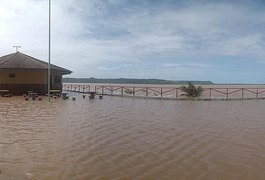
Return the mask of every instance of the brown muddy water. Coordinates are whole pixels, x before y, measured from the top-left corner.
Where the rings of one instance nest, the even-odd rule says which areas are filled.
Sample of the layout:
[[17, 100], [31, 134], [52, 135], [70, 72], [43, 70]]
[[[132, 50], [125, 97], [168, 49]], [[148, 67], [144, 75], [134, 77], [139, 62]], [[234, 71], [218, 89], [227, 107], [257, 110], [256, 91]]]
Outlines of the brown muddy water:
[[0, 98], [0, 179], [14, 180], [39, 179], [63, 180], [72, 179], [82, 180], [91, 179], [205, 179], [265, 179], [265, 100], [233, 101], [181, 101], [141, 99], [114, 97], [105, 97], [101, 100], [82, 99], [81, 95], [77, 95], [77, 101], [54, 99], [49, 103], [46, 98], [42, 101], [24, 101], [23, 97]]

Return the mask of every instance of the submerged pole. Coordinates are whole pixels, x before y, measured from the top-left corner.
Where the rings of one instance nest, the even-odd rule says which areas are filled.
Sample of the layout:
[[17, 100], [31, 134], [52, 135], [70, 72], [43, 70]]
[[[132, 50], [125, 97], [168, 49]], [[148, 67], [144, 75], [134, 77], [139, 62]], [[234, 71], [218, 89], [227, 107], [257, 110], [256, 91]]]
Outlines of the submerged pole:
[[51, 50], [51, 0], [49, 0], [49, 43], [48, 47], [49, 46], [48, 61], [48, 97], [50, 103], [50, 66]]

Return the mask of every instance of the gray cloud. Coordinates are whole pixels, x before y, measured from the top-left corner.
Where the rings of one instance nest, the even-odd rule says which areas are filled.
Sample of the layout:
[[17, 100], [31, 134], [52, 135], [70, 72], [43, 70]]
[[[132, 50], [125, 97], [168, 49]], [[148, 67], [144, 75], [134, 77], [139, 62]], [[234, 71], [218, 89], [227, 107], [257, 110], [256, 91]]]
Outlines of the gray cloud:
[[[77, 1], [71, 0], [54, 0], [52, 6], [52, 62], [71, 69], [75, 72], [73, 76], [94, 76], [95, 67], [102, 67], [98, 70], [116, 70], [111, 64], [121, 63], [120, 67], [126, 67], [121, 64], [136, 63], [148, 63], [159, 64], [164, 67], [169, 67], [181, 65], [183, 69], [182, 74], [192, 66], [199, 68], [215, 67], [210, 60], [214, 56], [239, 56], [243, 55], [260, 59], [264, 58], [264, 38], [263, 25], [265, 21], [265, 12], [243, 4], [232, 4], [227, 1], [223, 3], [194, 3], [166, 4], [162, 6], [151, 6], [144, 3], [127, 4], [130, 1], [120, 0], [111, 0], [107, 1], [95, 0], [81, 0]], [[1, 42], [0, 49], [3, 54], [10, 53], [14, 51], [11, 47], [16, 44], [22, 46], [22, 51], [38, 58], [46, 60], [48, 52], [48, 6], [47, 1], [21, 0], [1, 0], [0, 13], [0, 34]], [[147, 69], [144, 75], [153, 76], [167, 74], [163, 77], [169, 77], [171, 72], [173, 78], [179, 74], [173, 71], [157, 69], [158, 73]], [[139, 67], [133, 71], [142, 71]], [[97, 73], [100, 77], [105, 75]]]

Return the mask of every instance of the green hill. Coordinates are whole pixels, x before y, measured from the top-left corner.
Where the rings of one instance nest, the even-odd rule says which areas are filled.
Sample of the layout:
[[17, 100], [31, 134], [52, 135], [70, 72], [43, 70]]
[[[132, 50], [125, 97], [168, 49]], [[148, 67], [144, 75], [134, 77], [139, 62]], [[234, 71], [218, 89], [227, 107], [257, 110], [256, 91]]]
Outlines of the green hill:
[[188, 84], [188, 82], [191, 82], [192, 84], [201, 85], [210, 85], [214, 84], [213, 82], [209, 81], [188, 81], [184, 80], [178, 81], [165, 80], [161, 79], [135, 79], [127, 78], [109, 79], [99, 79], [91, 77], [92, 78], [63, 78], [63, 83], [107, 83], [126, 84], [179, 84], [183, 85], [184, 84]]

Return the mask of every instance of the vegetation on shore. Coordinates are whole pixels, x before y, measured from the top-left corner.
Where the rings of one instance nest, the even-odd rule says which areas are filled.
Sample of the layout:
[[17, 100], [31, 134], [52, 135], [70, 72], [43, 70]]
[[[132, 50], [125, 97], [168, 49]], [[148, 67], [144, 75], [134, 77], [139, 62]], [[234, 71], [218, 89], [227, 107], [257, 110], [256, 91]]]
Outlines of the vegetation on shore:
[[109, 79], [99, 79], [91, 77], [92, 78], [63, 78], [63, 82], [66, 83], [108, 83], [127, 84], [179, 84], [188, 84], [188, 82], [190, 82], [197, 85], [210, 85], [214, 84], [213, 82], [209, 81], [177, 81], [158, 79], [135, 79], [127, 78]]
[[187, 86], [183, 86], [181, 87], [181, 91], [183, 91], [183, 95], [182, 93], [181, 96], [185, 96], [189, 98], [196, 98], [201, 96], [203, 92], [203, 88], [200, 86], [197, 87], [190, 82], [189, 82]]

